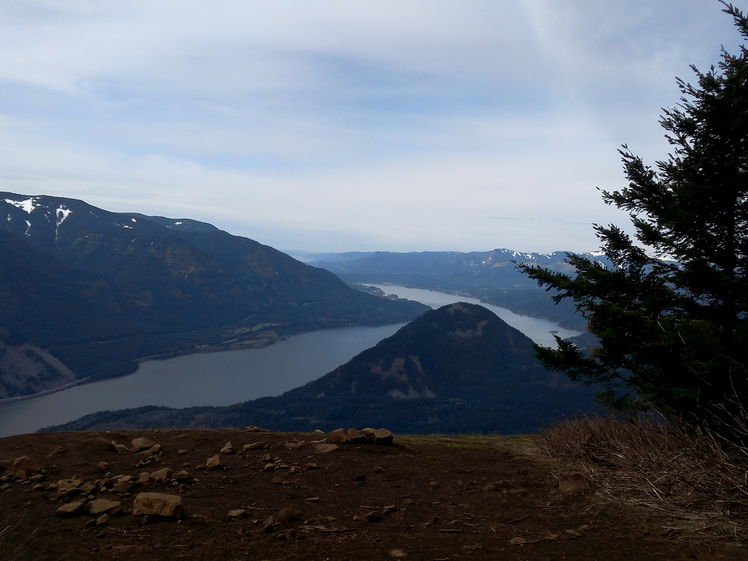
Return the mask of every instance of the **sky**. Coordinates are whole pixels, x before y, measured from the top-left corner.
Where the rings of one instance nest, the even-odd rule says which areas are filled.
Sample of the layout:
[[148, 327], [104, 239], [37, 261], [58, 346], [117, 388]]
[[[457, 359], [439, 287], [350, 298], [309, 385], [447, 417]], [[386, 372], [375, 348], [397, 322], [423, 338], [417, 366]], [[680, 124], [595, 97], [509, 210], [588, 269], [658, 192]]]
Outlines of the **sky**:
[[626, 223], [626, 217], [601, 202], [599, 190], [626, 186], [617, 149], [624, 143], [651, 163], [669, 152], [658, 122], [663, 107], [674, 107], [680, 96], [674, 77], [692, 80], [691, 63], [703, 70], [718, 62], [721, 45], [734, 52], [740, 37], [716, 0], [219, 0], [185, 0], [0, 0], [0, 191], [73, 197], [109, 210], [198, 219], [280, 249], [311, 252], [515, 249], [521, 251], [598, 250], [591, 224]]

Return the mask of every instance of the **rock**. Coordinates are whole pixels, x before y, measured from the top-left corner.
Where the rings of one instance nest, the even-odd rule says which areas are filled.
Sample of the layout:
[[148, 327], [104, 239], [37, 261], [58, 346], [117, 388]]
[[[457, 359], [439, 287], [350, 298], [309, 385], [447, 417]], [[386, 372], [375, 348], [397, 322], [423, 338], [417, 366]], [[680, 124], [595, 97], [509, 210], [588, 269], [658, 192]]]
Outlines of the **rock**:
[[59, 445], [57, 446], [56, 446], [47, 454], [46, 459], [52, 459], [55, 457], [59, 457], [65, 454], [66, 450], [65, 446]]
[[121, 501], [114, 501], [103, 499], [96, 499], [89, 502], [87, 506], [88, 513], [93, 516], [99, 516], [106, 513], [111, 515], [118, 513], [121, 509]]
[[177, 451], [177, 455], [184, 455], [188, 453], [188, 450], [184, 449], [180, 449]]
[[185, 469], [177, 471], [174, 475], [174, 479], [177, 481], [181, 482], [190, 481], [192, 478], [188, 472]]
[[150, 473], [149, 480], [156, 482], [165, 482], [170, 479], [172, 475], [172, 470], [167, 467]]
[[98, 462], [96, 466], [98, 471], [105, 472], [109, 471], [110, 466], [109, 462], [104, 461], [100, 461], [102, 462]]
[[56, 489], [58, 497], [71, 494], [79, 493], [82, 491], [80, 487], [83, 483], [83, 480], [76, 478], [71, 478], [67, 479], [63, 479], [59, 480], [55, 483], [53, 488]]
[[8, 469], [9, 474], [23, 480], [29, 479], [30, 476], [40, 470], [40, 467], [30, 458], [26, 456], [22, 456], [14, 459], [13, 461]]
[[248, 432], [261, 432], [264, 430], [254, 425], [249, 425], [245, 427], [245, 431]]
[[125, 493], [130, 491], [134, 484], [134, 482], [130, 480], [124, 479], [118, 479], [112, 487], [113, 492], [121, 493]]
[[150, 474], [147, 472], [141, 472], [138, 477], [138, 478], [135, 483], [140, 485], [144, 485], [150, 482]]
[[429, 486], [432, 488], [437, 488], [440, 486], [439, 482], [435, 481], [430, 481]]
[[393, 558], [399, 558], [397, 559], [403, 558], [407, 556], [407, 554], [405, 550], [399, 548], [395, 548], [395, 549], [390, 550], [389, 555]]
[[383, 508], [383, 512], [384, 514], [388, 514], [397, 511], [397, 506], [395, 505], [385, 505]]
[[303, 514], [299, 510], [293, 507], [286, 507], [280, 510], [276, 518], [276, 521], [281, 524], [287, 524], [287, 523], [301, 520]]
[[342, 428], [338, 428], [330, 432], [327, 437], [330, 442], [344, 444], [350, 442], [351, 440], [346, 429]]
[[374, 430], [373, 439], [376, 444], [383, 445], [389, 445], [393, 443], [394, 437], [392, 432], [385, 428], [379, 428]]
[[265, 449], [267, 448], [267, 444], [263, 442], [252, 442], [254, 443], [244, 444], [242, 447], [242, 452], [246, 452], [254, 450]]
[[206, 461], [205, 468], [210, 469], [217, 469], [223, 466], [223, 462], [222, 458], [220, 454], [216, 454], [212, 456]]
[[241, 509], [233, 509], [228, 511], [227, 518], [230, 520], [238, 520], [243, 518], [247, 516], [247, 511], [244, 509], [239, 508]]
[[66, 503], [60, 506], [57, 510], [55, 514], [62, 517], [73, 516], [77, 515], [82, 513], [85, 501], [71, 501], [73, 502]]
[[304, 441], [289, 441], [284, 443], [284, 447], [287, 449], [297, 449], [303, 447], [305, 443]]
[[136, 467], [144, 467], [152, 464], [157, 462], [157, 458], [156, 457], [152, 455], [148, 455], [136, 464]]
[[131, 441], [132, 450], [137, 452], [143, 450], [148, 449], [154, 446], [154, 443], [148, 439], [143, 437], [137, 437]]
[[571, 494], [585, 490], [589, 488], [589, 482], [586, 476], [579, 472], [572, 472], [568, 473], [559, 474], [558, 485], [559, 492], [563, 494]]
[[148, 492], [138, 493], [134, 500], [132, 514], [138, 516], [156, 516], [174, 518], [179, 518], [183, 515], [182, 497], [178, 495]]
[[365, 435], [359, 430], [355, 428], [349, 428], [347, 431], [348, 438], [351, 443], [363, 443], [369, 440], [366, 435]]
[[314, 451], [319, 454], [324, 454], [332, 452], [341, 449], [337, 444], [329, 443], [321, 443], [314, 446]]
[[229, 455], [234, 453], [234, 449], [232, 443], [228, 440], [225, 445], [221, 448], [220, 453], [221, 454], [225, 454]]
[[369, 511], [365, 516], [366, 521], [369, 522], [375, 522], [380, 521], [384, 518], [383, 517], [382, 513], [378, 511]]
[[155, 444], [149, 448], [148, 452], [155, 455], [160, 453], [162, 449], [162, 448], [161, 444]]
[[97, 518], [95, 522], [96, 526], [103, 526], [109, 524], [110, 520], [110, 515], [106, 513], [103, 514]]
[[131, 453], [131, 450], [125, 446], [114, 441], [111, 441], [110, 447], [119, 455], [126, 455]]

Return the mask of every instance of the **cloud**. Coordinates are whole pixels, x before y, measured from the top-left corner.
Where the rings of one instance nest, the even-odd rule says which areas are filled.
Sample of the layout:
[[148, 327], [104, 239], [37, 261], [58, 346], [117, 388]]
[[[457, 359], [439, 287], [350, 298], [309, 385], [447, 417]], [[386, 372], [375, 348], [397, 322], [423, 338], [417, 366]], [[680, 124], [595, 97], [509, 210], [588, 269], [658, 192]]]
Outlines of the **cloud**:
[[663, 156], [667, 149], [657, 122], [660, 107], [677, 102], [674, 75], [688, 75], [691, 61], [703, 66], [717, 59], [719, 45], [734, 35], [728, 18], [703, 0], [682, 0], [672, 5], [638, 0], [616, 4], [584, 1], [518, 0], [303, 1], [125, 2], [6, 0], [0, 7], [0, 189], [81, 197], [106, 208], [196, 217], [270, 244], [299, 249], [470, 249], [503, 246], [526, 250], [585, 249], [596, 246], [589, 223], [622, 219], [600, 201], [595, 187], [617, 187], [623, 182], [616, 148], [625, 141], [649, 160]]

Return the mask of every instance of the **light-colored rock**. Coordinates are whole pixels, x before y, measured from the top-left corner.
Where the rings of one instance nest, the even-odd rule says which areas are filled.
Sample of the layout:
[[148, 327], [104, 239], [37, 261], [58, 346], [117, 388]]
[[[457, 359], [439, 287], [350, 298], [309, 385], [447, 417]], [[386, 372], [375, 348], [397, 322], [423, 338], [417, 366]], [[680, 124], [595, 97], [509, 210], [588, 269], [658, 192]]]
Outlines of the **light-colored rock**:
[[344, 444], [350, 442], [351, 440], [346, 429], [342, 428], [338, 428], [330, 432], [327, 437], [329, 441], [335, 443]]
[[138, 474], [138, 479], [136, 480], [136, 484], [143, 485], [144, 485], [150, 482], [150, 474], [147, 472], [142, 472]]
[[56, 514], [58, 516], [64, 517], [69, 516], [74, 516], [79, 514], [83, 512], [83, 507], [86, 501], [71, 501], [73, 502], [66, 503], [62, 505], [57, 509]]
[[216, 454], [210, 457], [206, 462], [205, 467], [208, 469], [216, 469], [224, 466], [222, 458], [220, 454]]
[[316, 453], [320, 454], [324, 454], [332, 452], [341, 449], [337, 444], [329, 443], [321, 443], [315, 445], [313, 449]]
[[76, 478], [60, 479], [54, 485], [58, 496], [81, 492], [82, 491], [80, 488], [83, 483], [83, 480]]
[[385, 428], [380, 428], [376, 429], [369, 427], [360, 430], [362, 435], [371, 441], [377, 444], [387, 445], [392, 443], [394, 436], [392, 432]]
[[8, 473], [11, 475], [24, 480], [28, 479], [35, 473], [40, 470], [40, 466], [35, 463], [32, 459], [27, 456], [23, 456], [15, 458], [8, 469]]
[[247, 511], [244, 509], [238, 508], [240, 509], [233, 509], [228, 511], [227, 518], [230, 520], [238, 520], [243, 518], [247, 515]]
[[290, 522], [301, 520], [303, 514], [299, 510], [293, 507], [286, 507], [280, 510], [276, 518], [276, 521], [281, 524], [286, 524]]
[[569, 473], [563, 473], [559, 475], [558, 482], [558, 488], [560, 493], [565, 494], [571, 494], [585, 490], [589, 488], [589, 482], [586, 476], [579, 472], [571, 472]]
[[103, 461], [97, 463], [97, 469], [102, 472], [106, 472], [109, 470], [110, 466], [109, 462]]
[[242, 452], [246, 452], [254, 450], [266, 449], [267, 448], [267, 444], [263, 442], [255, 442], [251, 443], [245, 444], [242, 447]]
[[178, 495], [148, 492], [144, 492], [137, 495], [134, 500], [132, 514], [138, 516], [144, 515], [177, 518], [181, 517], [183, 513], [182, 501], [182, 497]]
[[110, 515], [118, 513], [121, 509], [121, 501], [114, 501], [103, 499], [96, 499], [89, 502], [86, 506], [89, 514], [97, 517], [105, 513]]
[[150, 473], [149, 480], [156, 482], [165, 482], [169, 480], [172, 475], [172, 470], [167, 467], [159, 470], [153, 471], [155, 472]]
[[223, 447], [221, 449], [219, 453], [229, 455], [234, 453], [234, 449], [232, 443], [228, 440]]
[[148, 452], [151, 454], [155, 455], [161, 453], [162, 449], [162, 448], [161, 444], [155, 444], [149, 448]]
[[104, 513], [95, 520], [96, 527], [97, 526], [103, 526], [109, 524], [110, 520], [110, 516], [108, 513]]
[[148, 439], [143, 437], [137, 437], [131, 441], [132, 449], [137, 452], [138, 451], [145, 450], [150, 448], [154, 446], [154, 443]]
[[131, 449], [122, 444], [118, 443], [115, 441], [111, 441], [110, 448], [114, 450], [118, 455], [126, 455], [131, 453]]
[[190, 481], [192, 478], [189, 473], [185, 470], [184, 469], [176, 472], [173, 477], [177, 481], [181, 482], [186, 481]]

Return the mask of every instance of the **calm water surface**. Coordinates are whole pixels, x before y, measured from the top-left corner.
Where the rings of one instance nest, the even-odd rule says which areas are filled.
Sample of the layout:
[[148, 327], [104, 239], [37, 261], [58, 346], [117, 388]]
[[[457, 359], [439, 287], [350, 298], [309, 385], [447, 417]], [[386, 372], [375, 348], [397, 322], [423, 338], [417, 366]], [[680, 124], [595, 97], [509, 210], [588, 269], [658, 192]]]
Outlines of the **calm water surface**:
[[410, 288], [397, 285], [383, 284], [361, 283], [370, 286], [374, 286], [382, 290], [387, 294], [393, 294], [399, 297], [417, 301], [435, 308], [457, 302], [463, 302], [482, 305], [493, 312], [511, 326], [522, 332], [536, 343], [548, 346], [555, 346], [554, 333], [563, 338], [578, 336], [580, 332], [564, 328], [551, 321], [517, 314], [505, 308], [484, 303], [475, 298], [422, 289]]
[[[202, 405], [226, 405], [260, 397], [277, 395], [320, 377], [395, 332], [402, 324], [370, 328], [345, 328], [316, 331], [292, 337], [280, 343], [260, 349], [193, 354], [164, 360], [143, 362], [135, 374], [83, 385], [30, 399], [0, 404], [0, 436], [31, 432], [47, 426], [64, 423], [97, 411], [156, 405], [179, 407]], [[553, 344], [552, 331], [565, 338], [579, 334], [560, 327], [552, 322], [519, 315], [500, 307], [483, 304], [477, 299], [433, 291], [393, 285], [374, 285], [389, 294], [418, 301], [435, 308], [458, 301], [481, 304], [540, 344]]]
[[144, 362], [136, 372], [127, 376], [86, 384], [35, 398], [0, 404], [0, 436], [32, 432], [47, 426], [64, 423], [93, 412], [153, 405], [184, 407], [200, 405], [227, 405], [259, 397], [277, 395], [320, 377], [395, 332], [403, 323], [385, 326], [331, 329], [311, 332], [291, 337], [277, 344], [265, 348], [185, 355], [170, 359]]

